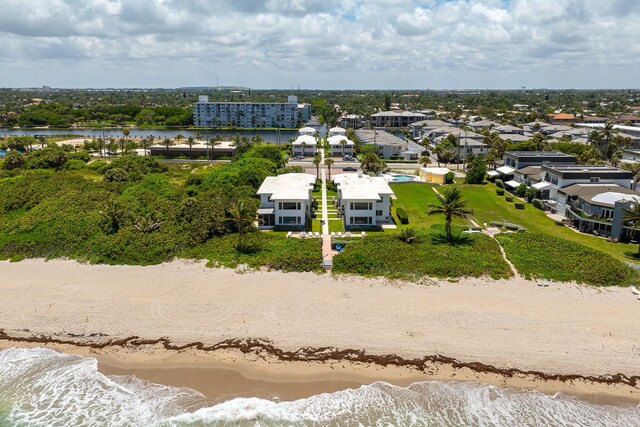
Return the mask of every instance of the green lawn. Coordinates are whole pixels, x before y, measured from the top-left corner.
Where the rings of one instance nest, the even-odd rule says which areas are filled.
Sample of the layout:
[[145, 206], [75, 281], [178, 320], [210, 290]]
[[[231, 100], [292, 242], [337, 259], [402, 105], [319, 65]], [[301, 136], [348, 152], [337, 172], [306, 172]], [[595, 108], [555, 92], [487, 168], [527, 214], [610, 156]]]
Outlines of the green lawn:
[[344, 232], [343, 221], [341, 220], [330, 220], [329, 223], [329, 232]]
[[[438, 199], [436, 194], [433, 190], [433, 185], [417, 183], [403, 183], [399, 184], [390, 184], [397, 198], [393, 203], [392, 212], [394, 219], [399, 227], [411, 227], [428, 229], [435, 224], [444, 224], [444, 217], [440, 215], [427, 216], [427, 212], [429, 204], [438, 204]], [[409, 216], [409, 225], [401, 225], [396, 215], [396, 209], [399, 207], [404, 208]], [[470, 222], [460, 219], [455, 219], [453, 224], [464, 225], [468, 225]]]
[[[446, 243], [443, 238], [443, 226], [436, 226], [428, 231], [420, 230], [421, 236], [417, 243], [409, 244], [401, 242], [396, 236], [395, 232], [371, 235], [365, 238], [349, 241], [344, 252], [334, 258], [334, 271], [338, 273], [351, 273], [369, 276], [382, 276], [406, 279], [417, 279], [425, 276], [451, 278], [488, 275], [494, 278], [508, 278], [511, 274], [510, 269], [500, 253], [498, 242], [485, 235], [477, 234], [461, 237], [456, 244]], [[461, 226], [456, 232], [460, 234]]]
[[637, 251], [637, 245], [609, 242], [604, 239], [577, 232], [567, 227], [559, 226], [542, 211], [527, 203], [524, 210], [516, 210], [513, 202], [507, 202], [503, 196], [497, 196], [495, 192], [496, 188], [494, 184], [475, 185], [457, 184], [468, 203], [468, 207], [474, 210], [474, 219], [481, 225], [493, 221], [513, 223], [524, 227], [531, 232], [538, 232], [572, 241], [609, 254], [618, 259], [630, 262], [639, 262], [630, 256]]

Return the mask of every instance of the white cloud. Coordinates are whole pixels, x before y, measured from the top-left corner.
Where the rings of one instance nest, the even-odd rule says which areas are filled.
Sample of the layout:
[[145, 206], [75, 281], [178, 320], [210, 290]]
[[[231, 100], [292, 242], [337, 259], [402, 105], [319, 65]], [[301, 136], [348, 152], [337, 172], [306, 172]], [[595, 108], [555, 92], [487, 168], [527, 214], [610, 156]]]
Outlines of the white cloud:
[[[174, 86], [212, 84], [212, 76], [223, 75], [227, 83], [258, 87], [291, 87], [291, 79], [310, 87], [343, 87], [346, 81], [381, 87], [438, 87], [465, 86], [464, 75], [474, 86], [480, 82], [486, 87], [516, 87], [529, 78], [548, 86], [637, 86], [635, 71], [640, 68], [637, 56], [628, 53], [640, 51], [640, 7], [636, 0], [537, 0], [262, 0], [0, 0], [0, 63], [3, 67], [1, 86], [48, 84], [73, 87], [78, 80], [94, 86]], [[611, 81], [593, 81], [585, 71], [595, 68], [599, 77], [613, 70]], [[111, 71], [78, 76], [95, 69]], [[560, 82], [556, 76], [571, 76]]]

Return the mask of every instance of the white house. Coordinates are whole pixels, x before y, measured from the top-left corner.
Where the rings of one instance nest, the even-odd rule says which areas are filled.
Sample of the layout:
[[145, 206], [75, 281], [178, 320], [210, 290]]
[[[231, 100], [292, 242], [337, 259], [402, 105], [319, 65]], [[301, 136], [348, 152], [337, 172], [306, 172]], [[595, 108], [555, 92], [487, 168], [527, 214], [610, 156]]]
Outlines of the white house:
[[337, 188], [337, 199], [338, 209], [342, 214], [346, 229], [361, 227], [372, 227], [391, 221], [391, 200], [395, 198], [394, 192], [383, 177], [373, 177], [361, 174], [340, 174], [334, 176], [333, 180]]
[[329, 130], [329, 137], [339, 135], [346, 136], [346, 131], [344, 128], [340, 127], [334, 127], [330, 129]]
[[306, 225], [306, 221], [311, 211], [312, 193], [316, 179], [315, 175], [303, 173], [290, 173], [277, 176], [270, 176], [265, 179], [256, 194], [260, 196], [260, 208], [258, 209], [259, 227], [264, 228], [282, 227], [304, 229]]
[[349, 140], [346, 136], [342, 135], [336, 135], [328, 137], [327, 141], [330, 148], [330, 156], [334, 157], [339, 156], [343, 156], [348, 155], [352, 156], [354, 153], [355, 145], [353, 141]]
[[300, 136], [301, 135], [307, 135], [314, 136], [317, 131], [315, 128], [309, 126], [301, 128], [298, 132]]
[[306, 134], [302, 134], [296, 138], [296, 139], [292, 144], [292, 150], [293, 156], [300, 156], [304, 157], [309, 156], [314, 156], [317, 151], [317, 140], [314, 136]]

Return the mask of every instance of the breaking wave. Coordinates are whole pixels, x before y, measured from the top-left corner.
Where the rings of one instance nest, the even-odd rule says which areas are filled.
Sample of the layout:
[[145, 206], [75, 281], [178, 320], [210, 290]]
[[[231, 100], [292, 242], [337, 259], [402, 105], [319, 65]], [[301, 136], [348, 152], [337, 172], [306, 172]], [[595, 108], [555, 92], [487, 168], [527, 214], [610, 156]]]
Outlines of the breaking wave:
[[153, 384], [130, 376], [106, 376], [98, 372], [96, 359], [64, 354], [43, 348], [27, 349], [12, 349], [0, 352], [0, 426], [98, 425], [121, 426], [214, 426], [223, 425], [244, 426], [337, 425], [507, 426], [640, 426], [640, 407], [604, 406], [584, 402], [576, 398], [560, 394], [552, 396], [532, 391], [506, 389], [478, 383], [437, 381], [416, 383], [408, 387], [399, 387], [380, 382], [354, 389], [315, 395], [305, 399], [283, 402], [254, 398], [236, 398], [210, 407], [203, 395], [194, 390]]

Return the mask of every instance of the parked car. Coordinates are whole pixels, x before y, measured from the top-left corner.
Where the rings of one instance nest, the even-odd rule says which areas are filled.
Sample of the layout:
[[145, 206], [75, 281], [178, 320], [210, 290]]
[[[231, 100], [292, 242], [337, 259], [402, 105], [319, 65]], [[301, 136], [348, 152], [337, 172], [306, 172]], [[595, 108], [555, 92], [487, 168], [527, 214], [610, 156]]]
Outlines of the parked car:
[[359, 170], [355, 167], [345, 167], [344, 166], [343, 171], [356, 171]]

